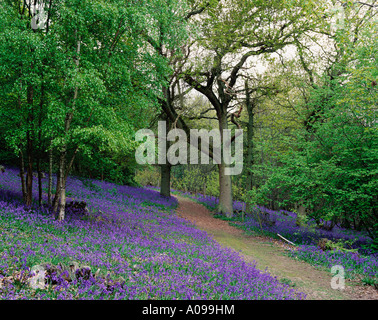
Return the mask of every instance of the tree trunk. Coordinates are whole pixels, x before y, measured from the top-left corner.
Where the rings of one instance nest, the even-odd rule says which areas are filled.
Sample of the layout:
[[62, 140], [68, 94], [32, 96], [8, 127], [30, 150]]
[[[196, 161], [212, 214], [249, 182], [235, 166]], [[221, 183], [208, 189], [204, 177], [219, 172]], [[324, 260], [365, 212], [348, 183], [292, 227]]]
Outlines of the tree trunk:
[[55, 219], [59, 203], [60, 195], [61, 183], [62, 175], [61, 177], [60, 167], [59, 167], [57, 175], [56, 188], [54, 197], [52, 205], [52, 213], [54, 217]]
[[[78, 150], [78, 148], [75, 149], [74, 155], [66, 171], [65, 170], [66, 164], [67, 150], [67, 146], [66, 142], [65, 142], [60, 153], [59, 172], [61, 182], [60, 183], [60, 188], [59, 192], [60, 196], [60, 205], [58, 217], [58, 221], [63, 221], [65, 217], [66, 195], [66, 183], [70, 169], [72, 165], [75, 156]], [[72, 121], [79, 89], [78, 87], [75, 87], [74, 91], [72, 107], [72, 111], [66, 114], [65, 123], [65, 134], [67, 135], [70, 129], [70, 126]], [[79, 65], [80, 57], [79, 59], [81, 48], [81, 43], [80, 36], [78, 36], [77, 46], [76, 49], [77, 56], [75, 59], [75, 63], [78, 70]], [[75, 32], [75, 36], [77, 36], [77, 29]]]
[[37, 164], [38, 182], [38, 203], [40, 208], [42, 205], [42, 192], [43, 194], [42, 185], [42, 174], [40, 164], [42, 156], [44, 152], [43, 150], [42, 135], [42, 122], [43, 110], [44, 100], [45, 90], [43, 82], [42, 81], [41, 90], [41, 95], [39, 112], [38, 119], [38, 141], [39, 145], [38, 152]]
[[246, 165], [247, 173], [246, 186], [247, 190], [252, 190], [253, 184], [253, 172], [250, 170], [254, 164], [254, 160], [253, 153], [254, 146], [253, 142], [254, 136], [254, 111], [255, 105], [254, 101], [251, 101], [249, 91], [248, 85], [246, 82], [246, 106], [248, 113], [247, 137], [247, 154]]
[[42, 205], [42, 195], [43, 191], [42, 186], [42, 174], [40, 166], [40, 158], [39, 156], [37, 160], [37, 164], [38, 182], [38, 204], [40, 208]]
[[28, 160], [27, 165], [26, 187], [26, 204], [27, 208], [32, 206], [32, 202], [33, 196], [32, 194], [33, 190], [33, 163], [33, 159], [31, 154], [32, 152], [32, 142], [30, 141], [30, 137], [28, 137], [27, 159]]
[[23, 154], [20, 148], [20, 175], [22, 190], [23, 200], [25, 204], [26, 202], [26, 189], [25, 178], [24, 173], [25, 175], [24, 168], [24, 161]]
[[58, 217], [58, 221], [62, 221], [65, 219], [65, 215], [66, 197], [66, 184], [64, 181], [62, 184], [60, 195], [60, 208]]
[[298, 226], [302, 226], [305, 220], [306, 214], [306, 208], [304, 206], [302, 201], [298, 203], [295, 203], [295, 209], [297, 213], [296, 224]]
[[223, 162], [222, 164], [218, 165], [219, 171], [219, 184], [220, 188], [219, 199], [218, 212], [222, 214], [227, 216], [228, 218], [232, 218], [233, 216], [232, 192], [232, 185], [231, 176], [229, 175], [225, 175], [225, 170], [226, 166]]
[[[251, 100], [249, 90], [248, 83], [246, 80], [245, 84], [246, 98], [246, 106], [248, 114], [247, 137], [247, 154], [246, 163], [245, 167], [247, 171], [246, 174], [246, 191], [252, 190], [253, 186], [253, 173], [251, 170], [254, 164], [254, 159], [253, 155], [254, 147], [253, 141], [254, 137], [254, 116], [255, 100]], [[246, 212], [249, 213], [252, 211], [251, 204], [248, 200], [246, 206]], [[259, 213], [257, 211], [257, 217], [260, 221]]]
[[48, 206], [51, 207], [52, 205], [52, 173], [53, 161], [52, 146], [50, 141], [49, 159], [49, 172], [48, 189]]
[[64, 175], [65, 177], [64, 171], [66, 159], [66, 146], [64, 146], [62, 151], [61, 152], [59, 166], [60, 187], [61, 188], [57, 189], [57, 193], [59, 193], [60, 205], [59, 211], [58, 218], [59, 221], [63, 221], [65, 216], [65, 209], [66, 193], [65, 180]]
[[[220, 164], [218, 164], [219, 174], [219, 199], [218, 212], [225, 215], [229, 218], [233, 218], [233, 213], [232, 190], [232, 180], [230, 175], [225, 175], [226, 164], [225, 164], [223, 155], [222, 154]], [[223, 135], [223, 130], [228, 129], [227, 118], [227, 113], [225, 112], [219, 116], [219, 127], [221, 136], [222, 148], [224, 144]]]
[[32, 131], [31, 127], [33, 124], [33, 107], [32, 109], [34, 91], [33, 87], [29, 86], [27, 90], [27, 102], [30, 107], [31, 105], [31, 109], [29, 112], [27, 120], [27, 126], [28, 126], [26, 135], [27, 141], [27, 149], [26, 147], [27, 155], [27, 168], [26, 189], [26, 207], [32, 207], [33, 194], [32, 196], [33, 188], [33, 144]]
[[[68, 176], [70, 172], [73, 165], [74, 160], [79, 148], [76, 148], [76, 149], [68, 165], [69, 166], [66, 166], [67, 154], [67, 147], [65, 144], [64, 146], [60, 156], [59, 169], [58, 173], [59, 179], [59, 190], [57, 186], [57, 194], [59, 194], [58, 199], [57, 197], [56, 207], [53, 207], [57, 209], [59, 201], [60, 199], [60, 204], [58, 218], [59, 221], [63, 221], [65, 217], [66, 197], [66, 188]], [[53, 211], [56, 212], [57, 210]]]
[[164, 197], [168, 197], [168, 199], [171, 195], [170, 191], [171, 187], [170, 185], [171, 183], [171, 166], [168, 162], [167, 164], [164, 164], [160, 165], [161, 171], [161, 176], [160, 191], [160, 195]]

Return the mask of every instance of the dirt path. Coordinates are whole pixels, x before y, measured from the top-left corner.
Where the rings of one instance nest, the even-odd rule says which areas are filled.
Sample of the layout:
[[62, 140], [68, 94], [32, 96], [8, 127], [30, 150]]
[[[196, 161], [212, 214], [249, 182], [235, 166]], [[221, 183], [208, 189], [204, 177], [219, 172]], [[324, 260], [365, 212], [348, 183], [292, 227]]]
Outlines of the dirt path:
[[370, 287], [363, 287], [354, 285], [350, 285], [346, 281], [346, 286], [344, 290], [333, 290], [330, 285], [332, 275], [328, 272], [316, 269], [309, 264], [304, 262], [297, 261], [284, 255], [285, 249], [283, 245], [278, 245], [267, 239], [247, 235], [241, 230], [235, 227], [231, 226], [227, 222], [213, 217], [210, 211], [203, 206], [183, 197], [177, 196], [179, 203], [177, 210], [178, 216], [189, 220], [202, 230], [213, 236], [216, 241], [222, 245], [241, 252], [246, 261], [256, 261], [258, 269], [267, 271], [281, 280], [288, 281], [295, 286], [298, 290], [307, 294], [307, 299], [312, 300], [337, 300], [378, 299], [378, 294], [376, 290]]

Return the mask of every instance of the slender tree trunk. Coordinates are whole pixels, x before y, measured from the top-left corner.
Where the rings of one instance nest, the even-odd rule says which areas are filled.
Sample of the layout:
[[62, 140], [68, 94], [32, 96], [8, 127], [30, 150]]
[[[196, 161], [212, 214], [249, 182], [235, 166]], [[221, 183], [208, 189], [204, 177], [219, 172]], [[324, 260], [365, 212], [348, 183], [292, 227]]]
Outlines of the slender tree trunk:
[[27, 167], [26, 190], [26, 206], [31, 208], [33, 197], [32, 193], [33, 191], [33, 142], [32, 131], [31, 127], [33, 126], [33, 110], [32, 106], [33, 104], [33, 100], [34, 90], [32, 86], [29, 86], [27, 90], [27, 102], [30, 107], [31, 105], [31, 109], [29, 112], [27, 122], [27, 149], [26, 147], [27, 155]]
[[59, 204], [60, 195], [61, 185], [61, 175], [60, 166], [57, 173], [56, 189], [52, 205], [52, 213], [54, 217], [55, 219], [56, 217], [56, 216]]
[[60, 203], [58, 218], [59, 221], [63, 221], [65, 216], [66, 193], [66, 185], [64, 177], [65, 176], [64, 171], [66, 159], [66, 146], [64, 146], [60, 156], [59, 169], [60, 185], [60, 189], [56, 192], [59, 193]]
[[63, 221], [65, 219], [65, 215], [66, 199], [66, 185], [64, 182], [62, 189], [61, 187], [60, 205], [60, 209], [58, 217], [58, 221]]
[[[253, 157], [254, 149], [254, 145], [253, 141], [254, 137], [254, 112], [256, 101], [255, 99], [251, 100], [249, 90], [248, 83], [246, 80], [245, 84], [246, 98], [246, 107], [248, 114], [247, 137], [247, 154], [246, 163], [245, 167], [247, 171], [246, 174], [246, 191], [252, 190], [254, 181], [253, 180], [253, 173], [251, 170], [254, 164], [254, 155]], [[252, 213], [251, 203], [247, 201], [246, 208], [246, 213]], [[259, 221], [261, 227], [261, 218], [257, 210], [254, 215]]]
[[[21, 183], [22, 192], [23, 202], [26, 203], [26, 192], [25, 173], [25, 168], [24, 157], [22, 149], [23, 146], [20, 143], [19, 147], [20, 151], [19, 152], [20, 157], [19, 170], [20, 168], [19, 172]], [[20, 93], [19, 92], [18, 99], [18, 106], [21, 111], [22, 108], [22, 102]], [[23, 88], [20, 88], [20, 92], [22, 89]], [[19, 125], [22, 126], [21, 122]]]
[[42, 195], [43, 191], [42, 186], [42, 174], [40, 166], [40, 158], [39, 156], [37, 160], [37, 164], [38, 182], [38, 204], [40, 208], [42, 205]]
[[28, 135], [27, 140], [27, 166], [26, 187], [26, 205], [27, 207], [31, 207], [32, 203], [32, 198], [33, 198], [32, 194], [33, 190], [33, 170], [32, 143], [31, 139], [30, 134], [26, 134]]
[[38, 141], [39, 145], [38, 152], [37, 164], [38, 182], [38, 203], [40, 208], [42, 205], [42, 192], [43, 194], [42, 185], [42, 174], [40, 164], [43, 153], [42, 132], [42, 122], [43, 108], [44, 102], [45, 90], [43, 82], [42, 81], [41, 90], [41, 96], [39, 108], [38, 123]]
[[[66, 185], [67, 179], [74, 162], [74, 160], [79, 149], [77, 146], [67, 167], [66, 165], [67, 157], [67, 146], [65, 143], [60, 154], [59, 169], [59, 175], [60, 181], [59, 186], [60, 186], [59, 190], [59, 194], [60, 204], [58, 218], [59, 221], [63, 221], [65, 217], [66, 195]], [[66, 117], [65, 124], [65, 132], [68, 133], [73, 116], [70, 112]], [[77, 95], [77, 91], [75, 94], [75, 100]]]
[[[58, 217], [58, 221], [63, 221], [65, 217], [66, 195], [66, 183], [70, 169], [71, 168], [76, 154], [78, 150], [78, 147], [75, 151], [72, 159], [67, 169], [65, 168], [66, 166], [67, 148], [67, 144], [65, 143], [62, 148], [60, 155], [59, 171], [61, 180], [60, 187], [60, 205]], [[70, 126], [72, 121], [79, 89], [78, 87], [75, 87], [71, 112], [66, 114], [65, 125], [65, 134], [67, 135], [70, 129]], [[80, 36], [78, 36], [76, 51], [77, 55], [75, 58], [75, 63], [78, 70], [79, 67], [80, 59], [81, 43]], [[77, 30], [75, 33], [77, 34]]]
[[66, 170], [65, 176], [65, 180], [63, 181], [66, 181], [68, 177], [68, 176], [72, 169], [74, 165], [74, 161], [79, 150], [79, 147], [76, 147], [76, 148], [67, 167]]
[[[66, 182], [67, 178], [65, 172], [66, 161], [67, 153], [67, 146], [68, 145], [64, 144], [60, 153], [59, 169], [60, 185], [60, 189], [56, 191], [59, 192], [60, 202], [60, 206], [59, 210], [58, 219], [59, 221], [63, 221], [65, 216], [66, 193]], [[65, 132], [68, 133], [72, 118], [73, 114], [69, 112], [66, 116], [65, 123]], [[76, 88], [75, 90], [75, 98], [76, 96]]]
[[52, 144], [50, 141], [49, 158], [49, 172], [48, 189], [48, 206], [51, 207], [52, 205], [52, 180], [53, 162]]
[[247, 157], [246, 161], [247, 177], [246, 186], [247, 190], [252, 190], [253, 184], [253, 172], [250, 170], [254, 164], [254, 156], [253, 158], [254, 145], [253, 141], [254, 137], [254, 110], [255, 106], [254, 101], [251, 101], [249, 92], [248, 91], [248, 86], [246, 83], [246, 106], [248, 114], [247, 137], [248, 142], [247, 143]]
[[26, 188], [24, 167], [24, 160], [23, 153], [20, 147], [20, 175], [22, 190], [23, 200], [25, 204], [26, 202]]
[[[65, 218], [66, 196], [66, 189], [68, 176], [70, 172], [74, 162], [75, 157], [79, 149], [80, 148], [76, 148], [76, 149], [68, 165], [69, 166], [66, 166], [67, 158], [67, 146], [65, 145], [62, 152], [61, 153], [59, 169], [60, 183], [60, 190], [59, 194], [60, 204], [58, 218], [59, 221], [63, 221]], [[69, 120], [69, 124], [71, 122], [72, 118]], [[69, 125], [68, 125], [67, 130], [68, 132], [68, 129]]]

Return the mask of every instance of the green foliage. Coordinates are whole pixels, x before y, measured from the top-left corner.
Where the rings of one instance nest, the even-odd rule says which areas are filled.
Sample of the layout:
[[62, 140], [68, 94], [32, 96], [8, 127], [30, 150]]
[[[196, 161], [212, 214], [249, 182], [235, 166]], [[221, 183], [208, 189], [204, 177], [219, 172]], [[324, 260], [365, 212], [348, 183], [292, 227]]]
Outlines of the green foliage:
[[157, 167], [147, 167], [142, 170], [138, 170], [135, 177], [135, 181], [141, 186], [159, 186], [160, 182], [160, 177], [159, 168]]
[[[120, 0], [102, 1], [57, 0], [46, 4], [44, 11], [48, 13], [48, 20], [41, 29], [31, 29], [31, 15], [27, 7], [18, 1], [0, 1], [0, 118], [1, 160], [14, 164], [16, 156], [22, 156], [35, 169], [38, 160], [44, 170], [48, 168], [48, 148], [53, 150], [54, 171], [69, 169], [70, 160], [75, 159], [72, 173], [124, 184], [135, 184], [133, 176], [137, 166], [134, 157], [135, 144], [134, 135], [138, 129], [147, 127], [160, 106], [157, 101], [167, 77], [171, 72], [168, 59], [151, 48], [155, 45], [172, 50], [178, 48], [187, 37], [186, 21], [182, 18], [187, 9], [185, 1], [147, 0], [135, 2]], [[66, 168], [60, 168], [61, 157], [65, 157]]]
[[334, 241], [327, 239], [323, 239], [322, 245], [324, 250], [332, 250], [344, 252], [348, 252], [357, 253], [358, 251], [358, 249], [351, 249], [352, 245], [354, 241], [352, 240], [346, 240], [340, 239], [336, 241]]
[[366, 25], [357, 42], [348, 44], [340, 35], [339, 43], [347, 47], [348, 60], [333, 65], [329, 75], [324, 75], [321, 83], [310, 90], [310, 95], [298, 109], [305, 125], [279, 140], [286, 146], [284, 150], [275, 151], [261, 146], [265, 153], [268, 149], [273, 161], [254, 167], [255, 177], [264, 182], [258, 189], [261, 198], [276, 202], [281, 206], [293, 208], [297, 204], [302, 203], [308, 215], [317, 221], [323, 219], [343, 224], [344, 226], [367, 230], [372, 238], [377, 238], [377, 228], [378, 170], [377, 166], [378, 158], [378, 132], [376, 126], [378, 91], [374, 83], [376, 79], [378, 44], [376, 23]]
[[374, 234], [373, 235], [373, 240], [370, 246], [370, 249], [374, 252], [378, 252], [378, 223], [374, 225], [372, 229], [373, 229]]
[[252, 207], [254, 207], [257, 205], [263, 205], [265, 200], [261, 197], [262, 195], [262, 193], [257, 191], [256, 187], [253, 187], [252, 190], [248, 190], [244, 193], [243, 197], [243, 201], [248, 205]]
[[213, 165], [190, 165], [184, 166], [174, 167], [172, 171], [172, 187], [175, 189], [192, 192], [193, 193], [201, 193], [206, 195], [219, 196], [219, 180], [217, 172]]
[[372, 286], [376, 289], [378, 289], [378, 280], [377, 278], [365, 277], [360, 281], [364, 284], [370, 286]]

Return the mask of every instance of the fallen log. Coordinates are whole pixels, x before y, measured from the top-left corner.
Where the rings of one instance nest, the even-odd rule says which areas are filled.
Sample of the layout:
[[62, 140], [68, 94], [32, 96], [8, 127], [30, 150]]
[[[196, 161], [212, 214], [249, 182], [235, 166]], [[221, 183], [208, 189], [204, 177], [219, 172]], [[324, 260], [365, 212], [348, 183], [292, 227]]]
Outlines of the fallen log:
[[294, 246], [296, 246], [294, 243], [288, 240], [279, 234], [277, 232], [277, 234], [280, 238], [284, 240], [290, 244]]

